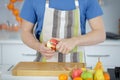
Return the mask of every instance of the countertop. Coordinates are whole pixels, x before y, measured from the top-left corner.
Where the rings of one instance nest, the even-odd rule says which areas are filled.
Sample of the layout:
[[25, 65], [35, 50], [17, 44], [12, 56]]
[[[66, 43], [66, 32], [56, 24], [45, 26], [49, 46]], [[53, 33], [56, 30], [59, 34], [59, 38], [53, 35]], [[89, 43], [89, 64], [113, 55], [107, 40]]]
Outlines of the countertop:
[[[53, 77], [49, 76], [12, 76], [11, 71], [12, 70], [14, 66], [12, 65], [0, 65], [0, 71], [2, 72], [1, 75], [2, 80], [58, 80], [58, 77], [57, 76]], [[109, 69], [110, 68], [115, 68], [111, 66], [111, 67], [109, 65]], [[107, 69], [108, 67], [106, 66], [103, 67]], [[70, 77], [69, 80], [71, 80]]]
[[98, 44], [99, 45], [120, 45], [120, 39], [117, 40], [107, 39], [103, 42]]
[[[0, 44], [23, 44], [22, 40], [20, 39], [0, 39]], [[106, 39], [108, 40], [106, 40], [103, 42], [96, 45], [120, 45], [120, 39], [118, 40]]]
[[18, 39], [14, 40], [12, 39], [8, 39], [6, 40], [0, 40], [0, 44], [23, 44], [22, 40], [16, 40]]
[[[11, 65], [0, 65], [0, 71], [2, 71], [1, 78], [0, 80], [2, 79], [3, 80], [58, 80], [58, 77], [42, 76], [38, 76], [40, 77], [34, 76], [12, 76], [11, 71], [13, 68], [13, 66]], [[69, 78], [69, 80], [70, 80], [70, 79]]]

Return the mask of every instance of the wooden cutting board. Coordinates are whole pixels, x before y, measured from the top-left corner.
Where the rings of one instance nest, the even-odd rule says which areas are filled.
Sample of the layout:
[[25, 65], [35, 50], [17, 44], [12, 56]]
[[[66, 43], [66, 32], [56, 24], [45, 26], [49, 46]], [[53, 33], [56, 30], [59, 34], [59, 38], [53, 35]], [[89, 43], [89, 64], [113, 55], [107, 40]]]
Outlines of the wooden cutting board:
[[81, 67], [79, 68], [85, 67], [84, 63], [70, 63], [66, 62], [68, 63], [62, 62], [21, 62], [17, 64], [12, 70], [12, 75], [15, 76], [58, 76], [60, 74], [64, 73], [65, 74], [69, 74], [70, 73], [70, 69], [76, 67]]

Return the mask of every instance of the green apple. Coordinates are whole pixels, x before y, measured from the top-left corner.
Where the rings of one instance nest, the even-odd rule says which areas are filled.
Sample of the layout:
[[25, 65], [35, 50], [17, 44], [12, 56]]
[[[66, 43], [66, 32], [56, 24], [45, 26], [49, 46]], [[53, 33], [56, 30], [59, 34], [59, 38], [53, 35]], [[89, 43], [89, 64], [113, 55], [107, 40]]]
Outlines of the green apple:
[[91, 73], [91, 72], [87, 70], [85, 71], [81, 74], [82, 79], [85, 80], [89, 79], [93, 79], [93, 73]]

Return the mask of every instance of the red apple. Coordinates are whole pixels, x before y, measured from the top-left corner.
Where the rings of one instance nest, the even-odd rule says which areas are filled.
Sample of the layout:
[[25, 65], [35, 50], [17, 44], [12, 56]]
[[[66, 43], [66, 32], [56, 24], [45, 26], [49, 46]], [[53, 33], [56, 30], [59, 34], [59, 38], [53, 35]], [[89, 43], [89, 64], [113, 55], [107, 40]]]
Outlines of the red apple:
[[82, 73], [82, 69], [78, 68], [77, 69], [73, 69], [72, 72], [71, 76], [74, 80], [75, 77], [80, 77]]
[[51, 44], [57, 45], [58, 44], [58, 40], [57, 40], [53, 38], [51, 39], [50, 40]]
[[47, 42], [47, 47], [53, 50], [56, 50], [56, 45], [57, 45], [59, 41], [53, 38], [51, 39]]

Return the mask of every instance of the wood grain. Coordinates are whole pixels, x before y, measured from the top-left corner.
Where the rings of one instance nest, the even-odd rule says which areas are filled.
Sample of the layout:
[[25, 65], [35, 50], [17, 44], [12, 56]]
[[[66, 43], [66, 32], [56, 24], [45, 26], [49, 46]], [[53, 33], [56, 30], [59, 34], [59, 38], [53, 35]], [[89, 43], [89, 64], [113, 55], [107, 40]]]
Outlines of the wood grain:
[[[70, 63], [66, 62], [68, 63], [62, 62], [21, 62], [17, 64], [12, 70], [12, 75], [15, 76], [58, 76], [58, 75], [63, 73], [69, 75], [70, 71], [70, 69], [74, 68], [76, 66], [80, 68], [85, 67], [85, 64], [83, 63]], [[66, 69], [67, 68], [69, 69]]]

